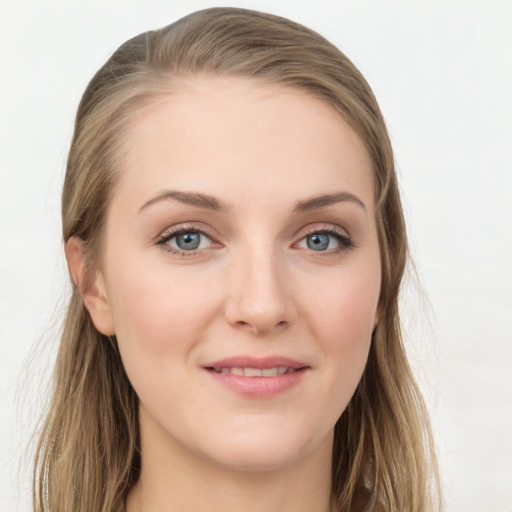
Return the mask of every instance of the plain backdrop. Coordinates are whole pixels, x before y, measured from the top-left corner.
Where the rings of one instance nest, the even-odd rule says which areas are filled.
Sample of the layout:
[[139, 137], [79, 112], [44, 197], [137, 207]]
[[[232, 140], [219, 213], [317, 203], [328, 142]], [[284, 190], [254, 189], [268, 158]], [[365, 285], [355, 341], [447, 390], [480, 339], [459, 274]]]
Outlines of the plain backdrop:
[[[320, 32], [343, 50], [363, 72], [381, 104], [393, 141], [414, 259], [423, 289], [411, 278], [404, 292], [403, 305], [408, 351], [431, 410], [437, 443], [448, 512], [512, 512], [512, 86], [512, 1], [313, 1], [309, 2], [256, 0], [224, 3], [285, 15]], [[220, 4], [210, 1], [69, 1], [0, 0], [0, 512], [30, 511], [30, 436], [37, 423], [58, 341], [58, 328], [68, 287], [60, 235], [59, 202], [66, 155], [71, 138], [74, 113], [86, 83], [117, 46], [140, 31], [161, 27], [192, 11]]]

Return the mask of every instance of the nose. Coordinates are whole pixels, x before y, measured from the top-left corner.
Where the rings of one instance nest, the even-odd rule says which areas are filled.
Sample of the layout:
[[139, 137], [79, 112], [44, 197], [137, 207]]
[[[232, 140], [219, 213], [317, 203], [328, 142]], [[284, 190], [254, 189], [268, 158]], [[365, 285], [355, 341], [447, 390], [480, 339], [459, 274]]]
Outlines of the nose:
[[245, 253], [245, 256], [240, 255], [239, 261], [233, 262], [230, 268], [229, 295], [227, 299], [225, 310], [226, 320], [233, 326], [259, 335], [275, 333], [287, 328], [295, 317], [295, 310], [290, 281], [284, 269], [272, 251], [259, 248], [258, 252]]

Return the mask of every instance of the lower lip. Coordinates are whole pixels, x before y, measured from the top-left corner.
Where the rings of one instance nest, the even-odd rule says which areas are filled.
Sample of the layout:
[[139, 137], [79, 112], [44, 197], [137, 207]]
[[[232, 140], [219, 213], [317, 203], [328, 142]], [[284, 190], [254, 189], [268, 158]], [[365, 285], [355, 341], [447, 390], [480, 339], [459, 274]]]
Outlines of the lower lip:
[[238, 375], [218, 373], [212, 370], [205, 370], [219, 383], [242, 396], [252, 398], [268, 398], [273, 397], [290, 389], [298, 385], [306, 375], [308, 368], [304, 368], [288, 374], [266, 377], [247, 377]]

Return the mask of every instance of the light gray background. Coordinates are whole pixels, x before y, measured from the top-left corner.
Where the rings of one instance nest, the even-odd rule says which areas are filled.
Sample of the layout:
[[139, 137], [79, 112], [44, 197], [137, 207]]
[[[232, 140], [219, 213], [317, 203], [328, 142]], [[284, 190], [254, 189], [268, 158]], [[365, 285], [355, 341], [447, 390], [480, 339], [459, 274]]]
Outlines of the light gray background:
[[[412, 279], [403, 300], [410, 355], [431, 409], [449, 512], [512, 512], [512, 95], [512, 1], [310, 1], [252, 1], [224, 2], [288, 16], [319, 31], [346, 52], [371, 83], [387, 120], [396, 153], [413, 254], [424, 291], [423, 299]], [[71, 138], [74, 113], [86, 82], [119, 44], [143, 30], [160, 27], [196, 9], [217, 5], [212, 1], [63, 1], [59, 2], [0, 0], [0, 122], [0, 512], [29, 511], [29, 467], [32, 452], [26, 447], [42, 403], [41, 391], [51, 372], [67, 281], [60, 240], [59, 197], [67, 149]]]

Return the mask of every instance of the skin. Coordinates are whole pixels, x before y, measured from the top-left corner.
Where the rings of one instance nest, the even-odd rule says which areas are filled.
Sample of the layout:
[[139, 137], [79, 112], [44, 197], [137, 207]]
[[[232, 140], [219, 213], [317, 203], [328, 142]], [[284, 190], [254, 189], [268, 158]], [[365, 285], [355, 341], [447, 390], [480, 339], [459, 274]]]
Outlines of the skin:
[[[342, 117], [329, 105], [301, 91], [239, 78], [196, 77], [181, 81], [173, 92], [137, 113], [126, 134], [127, 156], [108, 212], [101, 265], [90, 282], [85, 280], [80, 240], [71, 239], [67, 246], [68, 263], [96, 326], [103, 334], [116, 334], [125, 369], [139, 397], [142, 452], [142, 477], [127, 498], [127, 511], [201, 510], [288, 511], [329, 511], [331, 453], [334, 426], [354, 392], [367, 360], [372, 331], [376, 323], [381, 271], [375, 220], [371, 164], [364, 146]], [[259, 357], [282, 355], [306, 364], [308, 368], [298, 384], [274, 396], [262, 398], [247, 397], [224, 387], [202, 366], [207, 362], [240, 355]], [[208, 194], [227, 206], [225, 211], [216, 211], [170, 198], [154, 199], [167, 190]], [[175, 227], [206, 232], [197, 252], [179, 251], [176, 238], [159, 243]], [[304, 211], [295, 211], [296, 203], [333, 192], [344, 192], [343, 200]], [[326, 250], [313, 250], [308, 246], [313, 234], [332, 228], [352, 242], [347, 245], [331, 234]]]

